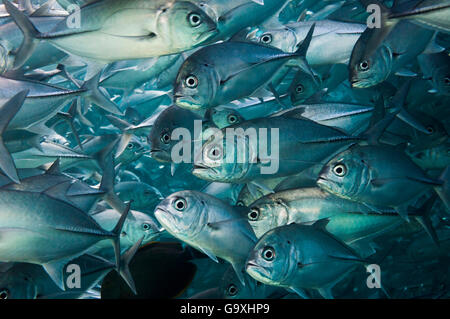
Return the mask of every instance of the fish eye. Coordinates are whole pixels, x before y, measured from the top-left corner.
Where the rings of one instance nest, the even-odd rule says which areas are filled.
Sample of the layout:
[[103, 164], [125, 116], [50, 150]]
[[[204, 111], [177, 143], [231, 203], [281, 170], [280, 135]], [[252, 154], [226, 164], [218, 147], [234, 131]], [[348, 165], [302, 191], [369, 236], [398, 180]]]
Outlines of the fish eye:
[[260, 216], [260, 212], [258, 208], [253, 207], [248, 214], [248, 218], [250, 221], [254, 221], [258, 220], [259, 216]]
[[202, 24], [202, 18], [199, 14], [195, 13], [190, 13], [188, 16], [188, 21], [192, 27], [196, 27]]
[[450, 85], [450, 77], [445, 77], [444, 80], [444, 82], [446, 85]]
[[188, 88], [196, 88], [198, 85], [198, 81], [197, 77], [193, 75], [189, 75], [185, 80], [185, 83]]
[[301, 94], [299, 93], [303, 93], [304, 89], [303, 85], [302, 84], [298, 84], [300, 85], [297, 85], [295, 89], [296, 93]]
[[369, 62], [366, 60], [362, 61], [359, 65], [359, 69], [362, 71], [366, 71], [368, 70], [370, 66], [369, 67]]
[[241, 207], [245, 206], [243, 201], [241, 200], [240, 200], [236, 202], [236, 206], [241, 206]]
[[227, 289], [227, 292], [229, 296], [234, 296], [236, 295], [238, 291], [237, 287], [234, 284], [230, 284]]
[[187, 206], [186, 201], [182, 198], [177, 199], [174, 203], [175, 210], [176, 209], [180, 211], [183, 211], [186, 207]]
[[145, 224], [142, 224], [142, 227], [144, 231], [147, 231], [151, 229], [151, 225], [147, 223], [143, 223]]
[[434, 126], [429, 125], [431, 126], [427, 126], [426, 128], [427, 132], [430, 132], [428, 133], [433, 134], [435, 131], [433, 127]]
[[275, 257], [275, 251], [273, 247], [267, 246], [263, 249], [261, 257], [267, 261], [272, 261]]
[[261, 42], [265, 44], [270, 44], [272, 41], [272, 35], [270, 34], [264, 34], [261, 38]]
[[220, 159], [222, 155], [222, 153], [220, 147], [216, 146], [215, 146], [211, 148], [209, 152], [209, 157], [214, 160]]
[[338, 164], [334, 166], [333, 170], [334, 174], [340, 177], [342, 177], [346, 175], [347, 171], [347, 169], [345, 165], [343, 164]]
[[7, 299], [9, 298], [10, 293], [8, 289], [4, 288], [2, 289], [0, 289], [0, 300]]
[[163, 133], [161, 136], [160, 140], [165, 144], [167, 144], [170, 142], [170, 138], [171, 139], [169, 134], [167, 133]]
[[231, 114], [228, 116], [228, 122], [231, 124], [236, 123], [237, 119], [237, 117], [235, 115]]
[[131, 149], [135, 146], [131, 143], [129, 143], [127, 146], [128, 149]]

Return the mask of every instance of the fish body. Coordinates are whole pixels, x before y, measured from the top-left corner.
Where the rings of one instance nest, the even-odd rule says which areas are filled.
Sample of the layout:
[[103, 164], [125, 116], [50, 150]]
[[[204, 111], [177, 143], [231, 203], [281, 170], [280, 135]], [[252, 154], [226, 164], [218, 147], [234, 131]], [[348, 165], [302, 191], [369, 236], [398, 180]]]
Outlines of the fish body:
[[243, 280], [243, 269], [245, 260], [256, 240], [255, 234], [246, 220], [242, 219], [238, 209], [229, 205], [224, 202], [209, 195], [194, 191], [182, 191], [173, 194], [162, 201], [155, 209], [155, 216], [162, 226], [172, 235], [204, 253], [213, 259], [221, 258], [231, 263], [239, 278]]
[[266, 284], [289, 288], [300, 292], [304, 289], [317, 289], [326, 298], [332, 297], [330, 290], [336, 283], [340, 281], [350, 272], [355, 270], [361, 263], [361, 259], [354, 251], [322, 229], [317, 224], [310, 226], [295, 224], [280, 227], [272, 230], [265, 234], [258, 242], [247, 260], [246, 272], [254, 278]]

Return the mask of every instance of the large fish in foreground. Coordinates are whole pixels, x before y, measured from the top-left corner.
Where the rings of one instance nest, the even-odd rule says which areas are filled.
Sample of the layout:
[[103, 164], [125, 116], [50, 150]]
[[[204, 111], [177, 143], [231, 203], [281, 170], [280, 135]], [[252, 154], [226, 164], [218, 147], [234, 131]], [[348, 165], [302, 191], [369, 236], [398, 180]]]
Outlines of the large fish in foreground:
[[7, 262], [26, 262], [42, 265], [58, 286], [63, 287], [62, 268], [69, 260], [82, 254], [99, 241], [110, 240], [113, 244], [116, 257], [116, 266], [120, 268], [119, 262], [120, 250], [120, 233], [129, 210], [129, 206], [123, 214], [112, 231], [106, 231], [90, 216], [76, 207], [52, 196], [52, 188], [39, 192], [34, 192], [0, 189], [0, 261]]
[[326, 227], [329, 232], [348, 244], [379, 234], [396, 227], [404, 221], [393, 211], [389, 214], [381, 214], [372, 211], [366, 206], [360, 203], [348, 200], [335, 196], [324, 191], [319, 188], [315, 187], [313, 188], [302, 188], [293, 190], [289, 190], [266, 195], [250, 205], [250, 210], [247, 217], [257, 236], [260, 237], [268, 231], [277, 227], [294, 223], [311, 223], [321, 219], [328, 218], [329, 222]]
[[305, 38], [312, 24], [316, 25], [308, 52], [306, 58], [310, 65], [320, 65], [327, 64], [348, 63], [353, 47], [360, 36], [366, 28], [364, 24], [349, 23], [327, 20], [313, 21], [291, 23], [278, 28], [272, 28], [254, 30], [247, 35], [247, 39], [253, 41], [272, 46], [280, 49], [286, 52], [295, 52], [298, 46]]
[[327, 220], [321, 220], [311, 226], [296, 224], [292, 224], [276, 228], [265, 234], [258, 242], [249, 256], [246, 265], [246, 272], [255, 279], [266, 284], [289, 288], [305, 298], [309, 295], [303, 289], [316, 289], [325, 298], [333, 298], [331, 290], [334, 285], [344, 279], [344, 277], [362, 265], [364, 261], [350, 248], [324, 230]]
[[406, 21], [403, 21], [396, 25], [389, 35], [375, 48], [371, 48], [371, 41], [378, 36], [376, 29], [366, 29], [354, 46], [350, 60], [349, 67], [349, 80], [354, 88], [367, 88], [378, 84], [386, 80], [390, 75], [397, 74], [410, 76], [412, 72], [403, 68], [414, 59], [417, 55], [423, 52], [426, 48], [433, 36], [433, 31], [425, 29]]
[[[204, 144], [202, 150], [196, 156], [192, 173], [199, 178], [211, 181], [234, 183], [246, 183], [260, 179], [268, 179], [296, 174], [325, 160], [339, 151], [360, 140], [360, 138], [351, 136], [339, 130], [319, 124], [303, 117], [299, 111], [295, 109], [282, 112], [272, 117], [256, 119], [222, 129], [221, 133], [224, 138], [220, 139], [218, 134]], [[227, 143], [230, 137], [226, 130], [234, 129], [235, 135], [231, 143]], [[267, 129], [267, 135], [259, 133], [261, 129]], [[251, 137], [252, 131], [258, 134], [255, 139]], [[261, 150], [261, 145], [265, 145], [266, 149]], [[263, 169], [268, 169], [265, 173]]]
[[115, 0], [101, 0], [90, 3], [82, 7], [79, 12], [81, 20], [79, 26], [74, 26], [69, 17], [60, 22], [51, 32], [40, 33], [28, 18], [7, 0], [3, 0], [4, 5], [24, 34], [24, 41], [16, 56], [15, 67], [22, 65], [31, 55], [36, 45], [42, 40], [48, 41], [57, 47], [72, 54], [104, 63], [121, 60], [153, 57], [181, 52], [201, 44], [217, 34], [216, 24], [196, 5], [190, 1], [136, 0], [125, 1]]
[[195, 191], [183, 191], [172, 194], [162, 201], [155, 209], [155, 216], [163, 227], [172, 235], [204, 253], [217, 262], [217, 256], [231, 263], [241, 281], [245, 284], [243, 273], [244, 264], [249, 252], [256, 242], [256, 236], [247, 221], [243, 219], [239, 210], [212, 196]]
[[360, 202], [377, 211], [383, 211], [383, 207], [392, 207], [402, 216], [406, 218], [408, 214], [408, 207], [414, 204], [419, 196], [434, 188], [448, 207], [449, 202], [448, 175], [449, 169], [445, 170], [440, 179], [431, 178], [406, 155], [403, 151], [396, 147], [381, 145], [372, 145], [364, 146], [356, 145], [337, 155], [324, 166], [317, 181], [319, 187], [340, 197]]
[[192, 109], [210, 108], [249, 96], [259, 89], [271, 84], [271, 80], [280, 69], [291, 60], [302, 69], [310, 70], [305, 58], [314, 30], [314, 24], [302, 43], [294, 53], [286, 53], [276, 48], [254, 43], [238, 42], [224, 42], [205, 47], [199, 50], [186, 59], [179, 71], [174, 88], [174, 103], [183, 108]]

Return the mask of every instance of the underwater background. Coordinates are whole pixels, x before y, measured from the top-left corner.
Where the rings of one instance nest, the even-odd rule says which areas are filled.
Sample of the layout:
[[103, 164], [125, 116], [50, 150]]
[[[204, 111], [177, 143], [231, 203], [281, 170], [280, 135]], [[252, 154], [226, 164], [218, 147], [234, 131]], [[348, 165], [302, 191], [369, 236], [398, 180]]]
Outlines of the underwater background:
[[311, 298], [370, 299], [450, 298], [450, 237], [449, 202], [450, 0], [343, 1], [281, 0], [3, 0], [0, 6], [0, 299], [150, 299], [154, 298], [233, 299], [307, 299]]

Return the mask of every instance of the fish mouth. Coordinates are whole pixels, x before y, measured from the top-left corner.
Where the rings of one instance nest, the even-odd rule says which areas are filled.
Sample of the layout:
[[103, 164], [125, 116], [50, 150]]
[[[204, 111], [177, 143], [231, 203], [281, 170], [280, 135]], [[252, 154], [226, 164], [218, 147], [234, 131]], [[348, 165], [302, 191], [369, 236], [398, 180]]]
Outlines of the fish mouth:
[[201, 104], [197, 103], [190, 99], [183, 96], [174, 96], [174, 103], [178, 106], [186, 109], [193, 110], [199, 110], [202, 106]]
[[154, 213], [155, 216], [159, 223], [162, 225], [163, 229], [167, 229], [168, 227], [166, 226], [170, 225], [173, 225], [174, 223], [174, 219], [171, 213], [164, 209], [158, 206], [155, 210]]
[[219, 34], [219, 30], [216, 28], [215, 28], [208, 31], [206, 31], [198, 35], [195, 39], [196, 42], [201, 43], [202, 43], [218, 35]]
[[169, 154], [166, 151], [158, 149], [153, 149], [149, 152], [152, 158], [159, 162], [166, 163], [171, 162], [171, 158]]
[[352, 89], [353, 88], [360, 88], [362, 89], [371, 87], [374, 85], [370, 82], [365, 80], [359, 80], [355, 79], [350, 81]]
[[265, 277], [266, 278], [270, 278], [270, 274], [266, 267], [259, 265], [251, 261], [247, 261], [245, 268], [248, 273], [249, 269], [251, 273], [252, 272], [256, 275], [261, 279]]

